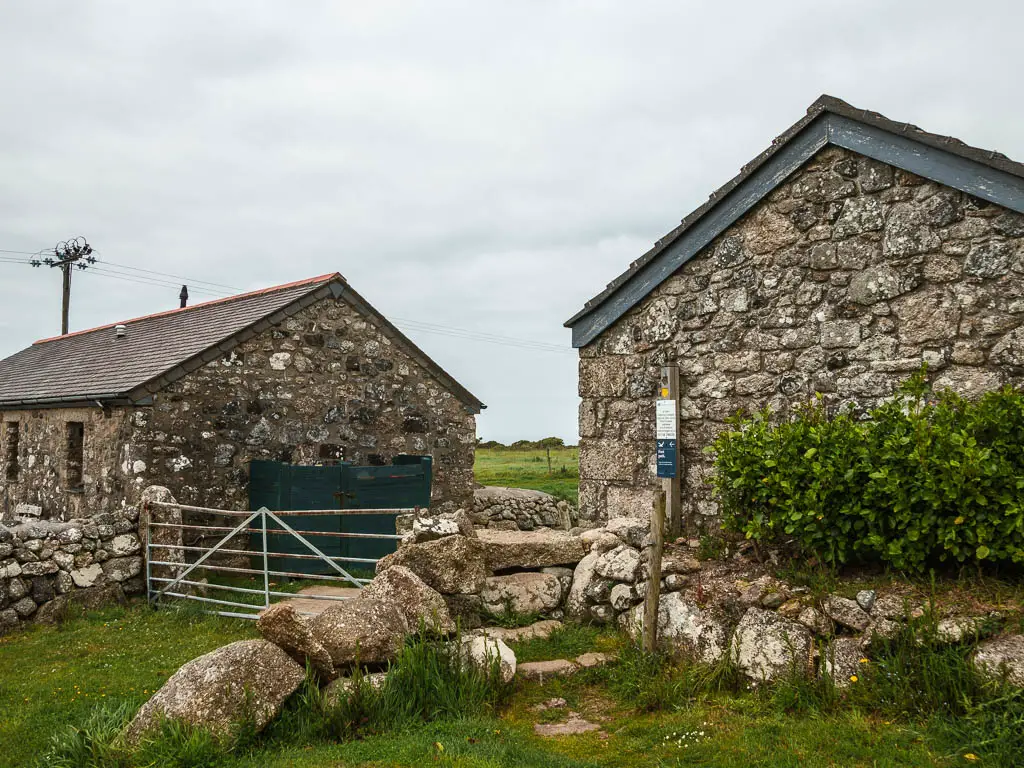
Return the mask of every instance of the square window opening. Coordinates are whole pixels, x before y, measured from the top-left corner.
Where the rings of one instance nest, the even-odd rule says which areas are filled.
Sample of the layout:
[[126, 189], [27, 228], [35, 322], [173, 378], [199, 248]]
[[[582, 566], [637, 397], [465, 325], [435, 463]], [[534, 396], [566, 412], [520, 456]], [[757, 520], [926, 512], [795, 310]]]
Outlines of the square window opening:
[[20, 474], [19, 452], [20, 448], [20, 423], [15, 421], [5, 422], [4, 476], [8, 482], [14, 482], [18, 481]]

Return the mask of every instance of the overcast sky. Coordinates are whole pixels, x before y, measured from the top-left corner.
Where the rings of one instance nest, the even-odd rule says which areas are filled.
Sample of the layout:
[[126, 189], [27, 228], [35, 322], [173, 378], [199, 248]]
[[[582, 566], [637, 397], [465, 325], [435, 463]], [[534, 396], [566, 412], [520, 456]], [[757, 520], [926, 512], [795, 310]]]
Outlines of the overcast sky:
[[[0, 21], [0, 250], [35, 251], [77, 234], [89, 238], [107, 270], [74, 274], [71, 327], [79, 329], [177, 306], [178, 284], [144, 285], [114, 276], [157, 277], [125, 266], [189, 277], [194, 302], [206, 297], [196, 279], [243, 291], [337, 270], [389, 317], [556, 345], [556, 352], [411, 330], [408, 335], [489, 406], [479, 420], [480, 437], [505, 441], [554, 435], [576, 440], [576, 357], [563, 321], [793, 122], [821, 92], [1024, 160], [1022, 8], [1019, 2], [717, 2], [364, 2], [55, 2], [3, 3]], [[0, 259], [0, 358], [59, 330], [60, 273]]]

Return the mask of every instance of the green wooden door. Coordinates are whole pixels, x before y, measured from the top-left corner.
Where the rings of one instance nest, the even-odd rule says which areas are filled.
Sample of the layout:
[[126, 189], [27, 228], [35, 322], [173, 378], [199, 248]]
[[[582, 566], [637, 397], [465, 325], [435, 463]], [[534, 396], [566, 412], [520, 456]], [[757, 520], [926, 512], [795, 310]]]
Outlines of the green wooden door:
[[[300, 466], [268, 461], [251, 461], [249, 495], [251, 511], [264, 506], [273, 511], [310, 509], [371, 508], [389, 509], [413, 507], [429, 508], [432, 477], [432, 457], [402, 455], [395, 458], [391, 466], [355, 466], [345, 463], [332, 466]], [[395, 534], [395, 514], [372, 515], [331, 515], [287, 518], [286, 522], [296, 530], [334, 532]], [[305, 537], [327, 556], [377, 559], [396, 550], [397, 542], [391, 539], [338, 538], [313, 534]], [[335, 571], [321, 561], [272, 556], [269, 560], [270, 570], [303, 573], [329, 574]], [[272, 522], [268, 527], [269, 551], [290, 554], [313, 554], [304, 544], [287, 532], [275, 534], [281, 528]], [[373, 563], [342, 563], [344, 569], [372, 576]], [[252, 540], [252, 549], [261, 549], [260, 535], [256, 533]]]
[[[290, 510], [337, 509], [340, 505], [343, 466], [305, 466], [266, 461], [252, 461], [250, 468], [250, 509], [256, 510], [264, 506], [273, 511]], [[315, 554], [299, 540], [272, 521], [268, 523], [268, 550], [276, 553], [310, 555]], [[270, 570], [302, 573], [329, 574], [335, 572], [324, 561], [283, 557], [270, 557], [268, 563]], [[342, 530], [338, 515], [325, 515], [284, 518], [294, 530], [336, 533]], [[343, 538], [312, 535], [303, 536], [327, 556], [334, 557], [345, 556]], [[258, 534], [253, 537], [253, 549], [263, 546]]]

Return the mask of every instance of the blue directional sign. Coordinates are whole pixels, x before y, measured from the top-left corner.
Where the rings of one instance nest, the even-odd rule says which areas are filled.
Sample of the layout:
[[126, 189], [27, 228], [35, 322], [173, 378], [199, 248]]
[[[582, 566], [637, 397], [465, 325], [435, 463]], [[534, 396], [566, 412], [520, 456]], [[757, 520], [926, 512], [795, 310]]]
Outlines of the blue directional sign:
[[656, 401], [656, 473], [659, 478], [675, 478], [677, 474], [677, 440], [678, 432], [677, 401], [663, 398]]
[[673, 439], [660, 439], [656, 441], [656, 458], [657, 476], [664, 478], [672, 478], [676, 477], [677, 471], [677, 441]]

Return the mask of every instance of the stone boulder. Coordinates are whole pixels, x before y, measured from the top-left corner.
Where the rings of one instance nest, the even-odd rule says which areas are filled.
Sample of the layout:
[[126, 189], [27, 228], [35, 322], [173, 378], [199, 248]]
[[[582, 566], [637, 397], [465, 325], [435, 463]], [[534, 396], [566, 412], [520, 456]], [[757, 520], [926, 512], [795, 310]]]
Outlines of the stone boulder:
[[645, 545], [645, 541], [651, 530], [650, 522], [638, 518], [630, 517], [621, 517], [609, 520], [604, 529], [613, 534], [623, 543], [638, 549]]
[[846, 688], [855, 683], [861, 673], [863, 653], [861, 638], [853, 637], [839, 637], [834, 640], [825, 651], [823, 670], [824, 674], [831, 678], [834, 685], [838, 688]]
[[547, 613], [559, 607], [562, 599], [562, 585], [560, 579], [555, 575], [533, 572], [512, 573], [488, 578], [481, 593], [484, 608], [490, 613], [496, 615], [503, 615], [509, 612], [518, 614]]
[[587, 554], [587, 548], [581, 538], [563, 532], [553, 531], [508, 531], [485, 529], [478, 532], [479, 538], [484, 548], [487, 566], [494, 572], [510, 568], [537, 569], [550, 566], [575, 565]]
[[452, 513], [417, 518], [413, 519], [409, 543], [421, 543], [456, 535], [460, 535], [470, 538], [476, 538], [477, 535], [471, 520], [463, 509]]
[[483, 609], [483, 604], [479, 594], [446, 594], [442, 596], [452, 620], [462, 630], [474, 629], [483, 625], [482, 613]]
[[285, 701], [304, 682], [305, 670], [279, 647], [264, 640], [243, 640], [222, 647], [186, 663], [146, 702], [126, 728], [124, 735], [128, 744], [136, 744], [148, 732], [158, 727], [164, 718], [204, 729], [219, 737], [231, 737], [242, 722], [252, 723], [258, 732], [277, 715]]
[[602, 554], [595, 551], [584, 556], [577, 565], [574, 571], [573, 581], [565, 602], [566, 616], [576, 620], [583, 620], [587, 614], [587, 593], [595, 579], [596, 574], [595, 567]]
[[[333, 707], [338, 705], [352, 693], [356, 687], [356, 679], [348, 677], [335, 679], [323, 689], [324, 700], [328, 707]], [[386, 682], [387, 672], [376, 672], [362, 675], [361, 680], [372, 689], [379, 690], [383, 688]]]
[[408, 630], [405, 618], [395, 606], [375, 598], [345, 600], [333, 604], [309, 622], [312, 635], [327, 651], [336, 669], [358, 662], [362, 664], [375, 664], [390, 661], [398, 654]]
[[426, 629], [441, 634], [453, 632], [456, 628], [449, 611], [448, 606], [440, 593], [430, 587], [411, 570], [403, 566], [393, 566], [374, 578], [360, 593], [359, 599], [374, 599], [393, 604], [404, 617], [409, 630], [415, 633], [420, 628], [421, 620]]
[[335, 677], [335, 669], [330, 655], [326, 649], [314, 636], [308, 622], [296, 612], [292, 604], [280, 603], [263, 610], [255, 624], [263, 638], [279, 647], [298, 663], [305, 666], [307, 662], [326, 680]]
[[959, 643], [967, 639], [975, 639], [983, 624], [983, 619], [979, 617], [952, 617], [940, 620], [937, 624], [935, 630], [935, 639], [942, 643]]
[[626, 545], [622, 545], [601, 555], [595, 566], [595, 571], [599, 576], [619, 582], [635, 583], [639, 577], [641, 566], [640, 552]]
[[514, 652], [502, 640], [483, 635], [465, 638], [463, 642], [461, 651], [464, 662], [474, 665], [483, 670], [489, 670], [492, 664], [497, 663], [499, 667], [501, 678], [506, 684], [511, 683], [515, 676], [517, 664]]
[[808, 667], [812, 636], [806, 627], [783, 617], [772, 611], [759, 608], [750, 608], [744, 614], [734, 632], [731, 646], [732, 660], [745, 675], [757, 681], [767, 681], [796, 672], [805, 671]]
[[1008, 682], [1019, 687], [1024, 687], [1024, 635], [1009, 635], [988, 640], [980, 644], [973, 658], [974, 665], [987, 676], [999, 679], [1005, 674]]
[[[685, 597], [684, 593], [674, 592], [660, 596], [659, 602], [658, 631], [658, 643], [663, 647], [681, 652], [697, 662], [712, 665], [724, 658], [729, 648], [729, 635], [726, 617], [712, 608], [701, 606]], [[643, 628], [644, 603], [635, 606], [628, 614], [626, 629], [638, 639]]]
[[472, 594], [480, 592], [488, 575], [484, 546], [478, 541], [458, 534], [441, 539], [405, 546], [379, 560], [375, 572], [380, 575], [393, 566], [404, 566], [414, 573], [431, 588], [443, 594]]
[[872, 621], [870, 615], [862, 609], [858, 603], [854, 600], [830, 594], [822, 603], [822, 609], [829, 618], [841, 625], [859, 632], [864, 631]]

